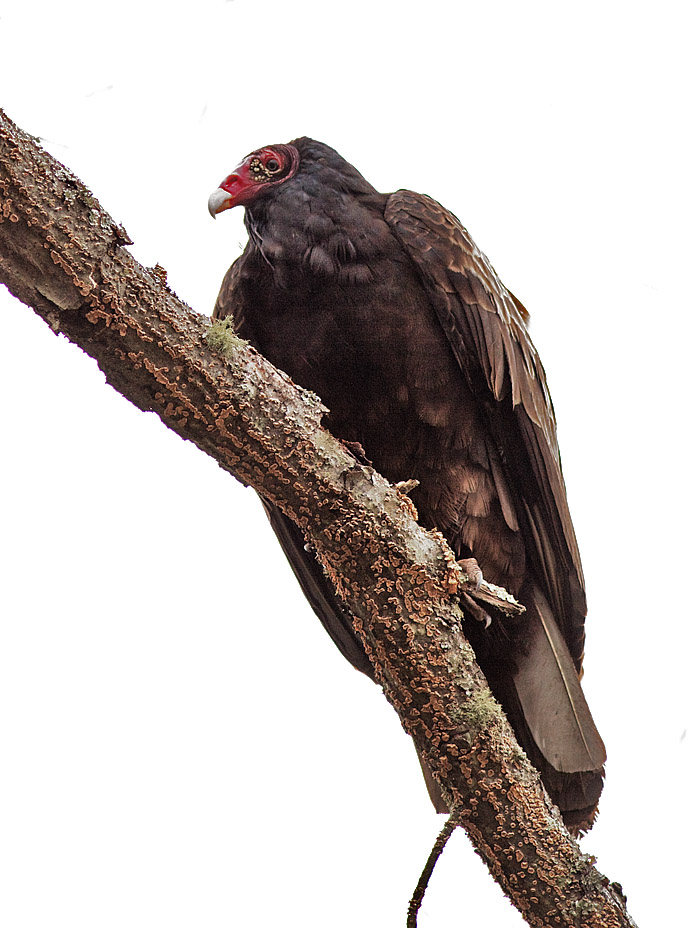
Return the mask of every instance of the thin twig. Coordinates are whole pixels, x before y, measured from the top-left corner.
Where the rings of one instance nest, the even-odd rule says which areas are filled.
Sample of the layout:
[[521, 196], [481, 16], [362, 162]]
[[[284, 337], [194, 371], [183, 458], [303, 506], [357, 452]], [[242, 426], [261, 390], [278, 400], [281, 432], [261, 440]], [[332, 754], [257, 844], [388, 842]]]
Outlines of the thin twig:
[[454, 812], [446, 821], [431, 851], [408, 906], [407, 923], [407, 928], [417, 928], [417, 914], [422, 902], [437, 861], [451, 835], [458, 825], [458, 815]]

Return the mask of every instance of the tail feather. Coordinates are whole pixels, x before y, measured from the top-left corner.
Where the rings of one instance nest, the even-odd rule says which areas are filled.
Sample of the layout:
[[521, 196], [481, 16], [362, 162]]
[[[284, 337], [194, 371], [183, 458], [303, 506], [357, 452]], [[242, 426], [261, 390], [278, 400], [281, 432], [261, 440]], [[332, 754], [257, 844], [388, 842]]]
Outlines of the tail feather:
[[563, 773], [574, 773], [601, 770], [606, 758], [605, 747], [593, 720], [568, 649], [547, 601], [537, 587], [532, 587], [525, 599], [529, 615], [526, 636], [521, 638], [522, 646], [516, 653], [513, 680], [525, 719], [536, 743], [543, 756], [554, 769]]
[[504, 709], [521, 746], [540, 773], [547, 792], [560, 809], [565, 823], [574, 834], [588, 830], [594, 822], [604, 777], [605, 747], [591, 716], [572, 657], [546, 598], [536, 586], [528, 584], [519, 591], [518, 598], [526, 607], [526, 613], [517, 619], [495, 618], [488, 630], [469, 628], [470, 637], [480, 665], [496, 698]]

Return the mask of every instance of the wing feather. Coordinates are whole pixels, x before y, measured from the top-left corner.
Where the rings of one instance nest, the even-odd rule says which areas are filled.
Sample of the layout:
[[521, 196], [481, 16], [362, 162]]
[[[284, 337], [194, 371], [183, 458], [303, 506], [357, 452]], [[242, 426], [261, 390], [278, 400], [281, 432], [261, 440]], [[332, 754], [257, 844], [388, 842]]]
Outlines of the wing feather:
[[239, 284], [242, 269], [248, 248], [246, 248], [242, 255], [234, 262], [224, 276], [212, 315], [213, 319], [224, 319], [230, 315], [233, 319], [234, 330], [239, 333], [244, 321], [244, 300]]
[[519, 519], [508, 505], [503, 481], [494, 476], [508, 523], [520, 521], [532, 563], [545, 590], [578, 670], [582, 656], [585, 593], [579, 553], [567, 502], [558, 449], [555, 417], [544, 370], [527, 330], [528, 313], [503, 285], [487, 260], [456, 217], [430, 197], [401, 189], [388, 198], [384, 217], [414, 261], [459, 364], [473, 391], [483, 400], [492, 433], [500, 452], [507, 481], [526, 510]]

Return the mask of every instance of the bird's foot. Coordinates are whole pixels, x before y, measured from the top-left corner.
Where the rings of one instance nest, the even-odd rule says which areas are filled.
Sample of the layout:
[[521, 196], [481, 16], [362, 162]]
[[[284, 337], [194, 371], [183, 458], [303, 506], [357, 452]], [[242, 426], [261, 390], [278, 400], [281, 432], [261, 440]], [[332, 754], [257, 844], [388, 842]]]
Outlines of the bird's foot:
[[474, 591], [478, 591], [480, 589], [484, 579], [483, 574], [476, 559], [474, 557], [458, 560], [457, 563], [465, 576], [465, 580]]
[[478, 603], [483, 603], [490, 608], [494, 608], [505, 615], [513, 617], [521, 615], [525, 612], [525, 607], [520, 604], [508, 591], [485, 580], [476, 559], [469, 558], [456, 561], [463, 574], [460, 591], [460, 596], [462, 605], [468, 613], [478, 621], [483, 622], [486, 628], [491, 624], [491, 615]]
[[420, 481], [413, 479], [398, 481], [394, 486], [397, 491], [406, 496], [420, 485]]
[[[463, 583], [472, 591], [478, 594], [484, 582], [483, 574], [476, 559], [472, 557], [456, 561], [464, 574]], [[462, 588], [460, 597], [462, 605], [465, 609], [475, 620], [484, 623], [484, 628], [488, 628], [492, 621], [491, 617], [486, 610], [482, 608], [466, 590]]]
[[364, 465], [372, 465], [372, 462], [367, 457], [363, 447], [360, 442], [341, 439], [341, 442], [346, 449], [355, 457], [358, 462]]

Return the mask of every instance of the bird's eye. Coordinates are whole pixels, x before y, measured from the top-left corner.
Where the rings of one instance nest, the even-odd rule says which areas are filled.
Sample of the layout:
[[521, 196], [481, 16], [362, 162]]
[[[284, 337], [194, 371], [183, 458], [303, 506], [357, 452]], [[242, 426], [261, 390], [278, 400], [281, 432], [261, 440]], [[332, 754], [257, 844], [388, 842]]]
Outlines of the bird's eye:
[[271, 172], [277, 172], [280, 168], [280, 163], [276, 159], [272, 158], [266, 162], [265, 166], [267, 170]]

